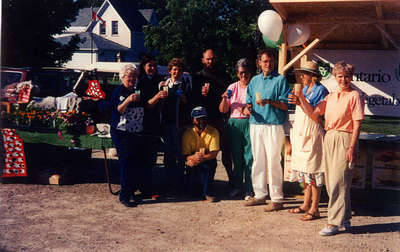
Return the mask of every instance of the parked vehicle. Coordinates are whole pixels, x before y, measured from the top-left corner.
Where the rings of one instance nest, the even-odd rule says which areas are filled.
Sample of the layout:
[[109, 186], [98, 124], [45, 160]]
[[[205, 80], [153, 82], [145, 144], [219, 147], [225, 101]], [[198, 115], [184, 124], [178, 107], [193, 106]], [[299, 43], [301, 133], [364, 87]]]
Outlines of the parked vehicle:
[[1, 71], [0, 86], [2, 90], [6, 86], [15, 83], [19, 83], [25, 81], [29, 81], [31, 80], [33, 84], [38, 86], [40, 91], [34, 95], [40, 97], [52, 96], [56, 97], [61, 96], [67, 93], [72, 91], [73, 86], [81, 73], [81, 71], [77, 70], [61, 68], [56, 68], [48, 67], [46, 68], [2, 68]]

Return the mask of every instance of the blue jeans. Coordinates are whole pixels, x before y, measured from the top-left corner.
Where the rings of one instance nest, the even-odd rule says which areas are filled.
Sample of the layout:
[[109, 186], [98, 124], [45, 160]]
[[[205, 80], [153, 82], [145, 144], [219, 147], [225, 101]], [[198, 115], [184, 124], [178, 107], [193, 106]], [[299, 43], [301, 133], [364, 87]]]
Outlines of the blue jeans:
[[111, 136], [117, 151], [119, 161], [121, 190], [120, 193], [120, 199], [128, 199], [138, 189], [139, 183], [142, 179], [144, 166], [144, 152], [143, 148], [144, 142], [144, 137], [127, 132], [111, 128]]
[[188, 167], [190, 173], [192, 173], [196, 175], [196, 176], [200, 176], [201, 187], [203, 196], [210, 195], [212, 194], [212, 185], [216, 171], [217, 163], [216, 159], [212, 159], [214, 160], [209, 160], [202, 163], [197, 166], [193, 167]]

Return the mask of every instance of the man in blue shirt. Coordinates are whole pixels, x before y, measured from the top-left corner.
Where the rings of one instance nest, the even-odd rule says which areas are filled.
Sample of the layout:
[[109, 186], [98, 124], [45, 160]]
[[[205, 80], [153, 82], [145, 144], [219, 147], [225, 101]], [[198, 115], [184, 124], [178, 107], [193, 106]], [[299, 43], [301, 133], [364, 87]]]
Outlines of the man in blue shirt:
[[248, 86], [246, 101], [248, 105], [245, 112], [250, 114], [250, 137], [254, 161], [252, 167], [252, 182], [255, 195], [246, 202], [244, 206], [251, 206], [265, 204], [265, 200], [269, 190], [271, 201], [264, 210], [267, 212], [279, 210], [283, 209], [283, 194], [282, 187], [283, 177], [281, 163], [281, 152], [284, 139], [284, 134], [283, 125], [287, 116], [287, 105], [288, 95], [290, 91], [286, 78], [274, 71], [274, 51], [264, 50], [259, 53], [257, 57], [257, 65], [261, 69], [262, 73], [253, 77]]

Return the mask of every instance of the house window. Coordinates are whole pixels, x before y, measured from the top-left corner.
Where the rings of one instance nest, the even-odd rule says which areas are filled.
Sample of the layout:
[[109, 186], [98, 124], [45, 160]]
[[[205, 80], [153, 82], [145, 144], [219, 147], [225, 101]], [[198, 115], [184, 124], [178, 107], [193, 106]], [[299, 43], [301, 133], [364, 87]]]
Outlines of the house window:
[[112, 35], [118, 35], [118, 21], [112, 21]]
[[100, 34], [105, 35], [106, 33], [106, 27], [104, 23], [102, 22], [99, 23]]

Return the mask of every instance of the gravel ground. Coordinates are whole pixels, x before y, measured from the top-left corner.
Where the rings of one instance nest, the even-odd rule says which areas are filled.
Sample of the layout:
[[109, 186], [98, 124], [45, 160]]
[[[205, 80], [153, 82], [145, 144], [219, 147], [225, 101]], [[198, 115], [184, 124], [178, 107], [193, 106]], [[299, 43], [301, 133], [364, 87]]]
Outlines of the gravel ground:
[[[227, 180], [223, 166], [218, 165], [215, 185], [220, 201], [215, 203], [193, 200], [184, 197], [168, 198], [161, 200], [148, 200], [134, 208], [126, 208], [118, 202], [118, 197], [109, 193], [104, 177], [103, 160], [99, 151], [93, 153], [89, 166], [78, 169], [80, 176], [70, 180], [63, 186], [38, 184], [31, 181], [17, 180], [4, 180], [0, 187], [0, 251], [161, 251], [400, 251], [400, 208], [397, 200], [373, 202], [379, 198], [354, 202], [352, 223], [354, 227], [354, 233], [341, 233], [332, 237], [320, 237], [317, 232], [326, 225], [327, 205], [326, 201], [321, 203], [321, 219], [304, 223], [299, 220], [300, 215], [289, 214], [286, 210], [272, 213], [263, 213], [263, 206], [244, 207], [242, 199], [230, 199], [226, 196], [228, 191]], [[287, 195], [287, 209], [301, 205], [301, 196]], [[113, 179], [113, 190], [118, 189], [117, 182]], [[115, 160], [110, 160], [111, 169], [115, 168]], [[115, 171], [111, 174], [115, 177]]]

